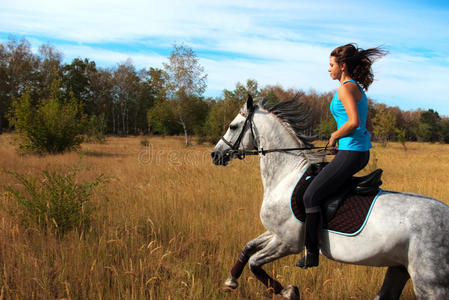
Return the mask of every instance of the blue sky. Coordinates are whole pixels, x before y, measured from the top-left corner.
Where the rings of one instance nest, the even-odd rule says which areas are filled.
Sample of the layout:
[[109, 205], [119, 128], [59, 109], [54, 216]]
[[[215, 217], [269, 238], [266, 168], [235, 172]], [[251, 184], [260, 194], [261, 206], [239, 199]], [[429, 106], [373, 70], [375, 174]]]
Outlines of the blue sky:
[[42, 43], [50, 43], [63, 53], [65, 62], [70, 62], [74, 57], [89, 58], [102, 67], [111, 67], [130, 58], [137, 68], [162, 67], [175, 43], [184, 43], [196, 52], [208, 76], [207, 96], [219, 96], [223, 89], [234, 89], [236, 83], [255, 78], [261, 85], [279, 84], [286, 88], [312, 89], [321, 92], [337, 89], [338, 83], [331, 80], [327, 72], [329, 53], [337, 46], [353, 42], [364, 48], [382, 45], [391, 53], [374, 64], [375, 81], [368, 91], [368, 96], [379, 102], [405, 110], [434, 108], [442, 115], [449, 115], [449, 1], [424, 0], [392, 1], [377, 0], [370, 3], [350, 0], [346, 1], [238, 0], [223, 1], [203, 0], [179, 1], [172, 0], [158, 1], [130, 0], [126, 1], [110, 0], [43, 0], [39, 1], [3, 0], [0, 7], [0, 41], [7, 42], [8, 36], [25, 37], [32, 45], [35, 52]]

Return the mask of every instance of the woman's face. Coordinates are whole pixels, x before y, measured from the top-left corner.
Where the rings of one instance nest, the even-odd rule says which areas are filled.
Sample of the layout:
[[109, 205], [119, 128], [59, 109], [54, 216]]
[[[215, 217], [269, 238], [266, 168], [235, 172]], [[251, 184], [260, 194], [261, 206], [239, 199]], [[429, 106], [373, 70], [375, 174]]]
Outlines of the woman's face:
[[330, 75], [333, 80], [338, 80], [342, 77], [341, 76], [343, 69], [336, 61], [335, 57], [334, 56], [330, 56], [329, 63], [329, 67], [328, 71]]

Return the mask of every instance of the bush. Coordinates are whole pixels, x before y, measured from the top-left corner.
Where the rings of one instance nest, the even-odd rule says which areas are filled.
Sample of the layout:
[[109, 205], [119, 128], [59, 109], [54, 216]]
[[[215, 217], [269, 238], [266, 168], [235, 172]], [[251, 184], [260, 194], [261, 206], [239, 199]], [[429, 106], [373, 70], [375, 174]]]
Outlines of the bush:
[[63, 97], [61, 91], [59, 81], [55, 81], [52, 85], [49, 98], [41, 100], [37, 105], [33, 105], [31, 97], [28, 92], [13, 102], [9, 117], [10, 124], [14, 126], [19, 136], [19, 150], [26, 152], [48, 153], [52, 154], [59, 153], [79, 148], [83, 140], [82, 136], [87, 126], [86, 115], [82, 112], [82, 107], [78, 100], [72, 96], [68, 99]]
[[404, 129], [399, 129], [395, 128], [396, 136], [398, 142], [402, 145], [404, 150], [407, 150], [406, 143], [406, 130]]
[[140, 141], [141, 146], [147, 147], [151, 144], [150, 143], [147, 137], [144, 137], [144, 139]]
[[40, 179], [5, 170], [3, 172], [10, 174], [18, 181], [21, 186], [20, 189], [10, 186], [6, 187], [18, 204], [18, 212], [10, 212], [19, 217], [23, 225], [28, 228], [33, 227], [38, 227], [45, 230], [55, 230], [60, 237], [72, 229], [84, 230], [89, 226], [91, 219], [92, 206], [90, 200], [93, 190], [101, 183], [105, 181], [104, 176], [100, 175], [91, 182], [82, 183], [78, 183], [76, 179], [78, 173], [77, 169], [71, 170], [67, 172], [53, 171], [46, 169]]

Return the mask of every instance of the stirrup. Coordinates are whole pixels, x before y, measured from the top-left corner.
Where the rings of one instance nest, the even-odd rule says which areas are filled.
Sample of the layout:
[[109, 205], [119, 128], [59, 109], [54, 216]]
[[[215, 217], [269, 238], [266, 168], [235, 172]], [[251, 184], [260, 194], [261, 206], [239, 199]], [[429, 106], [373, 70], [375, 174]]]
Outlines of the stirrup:
[[316, 252], [307, 251], [306, 255], [300, 260], [296, 263], [296, 266], [301, 268], [306, 269], [311, 267], [315, 267], [319, 265], [319, 253], [318, 251]]

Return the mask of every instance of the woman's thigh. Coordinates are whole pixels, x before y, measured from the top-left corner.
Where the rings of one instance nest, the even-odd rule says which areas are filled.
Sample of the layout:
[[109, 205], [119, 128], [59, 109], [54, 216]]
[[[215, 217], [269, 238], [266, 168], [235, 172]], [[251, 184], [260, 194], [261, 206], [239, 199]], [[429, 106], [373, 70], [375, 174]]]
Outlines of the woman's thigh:
[[339, 151], [336, 156], [311, 182], [304, 195], [304, 199], [305, 207], [308, 208], [319, 206], [322, 200], [334, 192], [335, 192], [353, 175], [362, 169], [367, 165], [369, 158], [369, 152], [345, 151]]

